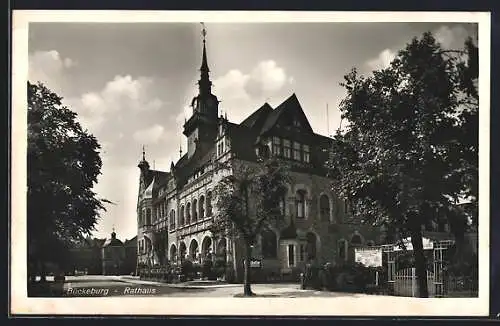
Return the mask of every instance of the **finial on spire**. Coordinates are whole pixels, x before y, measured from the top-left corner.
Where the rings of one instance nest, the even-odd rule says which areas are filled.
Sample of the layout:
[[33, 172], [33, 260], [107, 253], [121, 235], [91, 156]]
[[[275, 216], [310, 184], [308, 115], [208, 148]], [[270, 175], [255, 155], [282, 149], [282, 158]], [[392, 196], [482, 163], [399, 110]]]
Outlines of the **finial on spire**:
[[179, 146], [179, 154], [180, 156], [178, 157], [182, 157], [182, 145], [180, 141]]
[[202, 25], [202, 29], [203, 43], [207, 42], [206, 41], [206, 36], [207, 34], [204, 22], [199, 23]]
[[142, 149], [142, 160], [145, 161], [145, 147], [143, 144]]

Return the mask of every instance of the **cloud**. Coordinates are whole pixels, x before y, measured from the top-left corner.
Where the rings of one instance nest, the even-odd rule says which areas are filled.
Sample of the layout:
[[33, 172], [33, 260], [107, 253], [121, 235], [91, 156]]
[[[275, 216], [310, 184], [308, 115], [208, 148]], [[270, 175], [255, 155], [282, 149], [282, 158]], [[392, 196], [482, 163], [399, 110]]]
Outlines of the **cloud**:
[[139, 130], [133, 133], [133, 137], [137, 142], [142, 143], [156, 143], [161, 139], [165, 132], [165, 130], [163, 126], [156, 124], [148, 128]]
[[62, 57], [58, 51], [54, 50], [48, 51], [37, 51], [29, 55], [28, 78], [32, 83], [41, 82], [58, 94], [62, 94], [62, 86], [65, 83], [67, 70], [76, 65], [75, 61], [67, 57]]
[[372, 70], [376, 70], [383, 69], [387, 68], [395, 57], [397, 53], [389, 49], [384, 49], [386, 50], [381, 51], [377, 57], [368, 61], [367, 66]]
[[462, 26], [455, 26], [451, 28], [448, 26], [444, 25], [439, 28], [433, 33], [437, 41], [441, 44], [443, 48], [449, 49], [454, 48], [459, 49], [463, 48], [463, 44], [468, 36], [471, 36], [467, 30]]
[[128, 75], [124, 76], [118, 75], [112, 80], [107, 82], [103, 89], [99, 92], [91, 92], [83, 94], [81, 100], [84, 108], [89, 112], [94, 113], [98, 112], [100, 113], [126, 110], [139, 111], [157, 110], [164, 104], [159, 98], [151, 96], [151, 87], [153, 84], [153, 78], [141, 77], [135, 79]]
[[221, 101], [220, 109], [228, 114], [228, 118], [233, 121], [237, 121], [242, 119], [259, 106], [269, 99], [276, 96], [280, 96], [282, 91], [289, 85], [294, 84], [294, 77], [288, 76], [284, 68], [279, 66], [274, 60], [264, 60], [256, 64], [253, 68], [246, 72], [236, 69], [229, 70], [226, 74], [214, 80], [214, 92]]

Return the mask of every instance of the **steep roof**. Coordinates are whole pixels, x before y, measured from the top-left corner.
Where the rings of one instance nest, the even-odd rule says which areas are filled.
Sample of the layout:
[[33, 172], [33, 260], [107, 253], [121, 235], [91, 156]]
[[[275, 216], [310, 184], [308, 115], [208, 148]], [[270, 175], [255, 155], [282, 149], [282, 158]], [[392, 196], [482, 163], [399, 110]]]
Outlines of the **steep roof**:
[[313, 132], [313, 131], [303, 111], [299, 101], [295, 93], [294, 93], [283, 102], [269, 114], [267, 118], [264, 123], [260, 133], [264, 134], [273, 128], [281, 117], [286, 114], [287, 115], [294, 114], [292, 113], [297, 113], [302, 115], [302, 119], [306, 122], [305, 126], [308, 131]]
[[[268, 103], [264, 103], [261, 107], [252, 113], [239, 124], [229, 122], [225, 122], [227, 127], [226, 131], [231, 143], [231, 149], [239, 160], [255, 161], [257, 158], [255, 151], [255, 144], [259, 142], [260, 137], [264, 136], [275, 127], [278, 121], [283, 117], [291, 115], [303, 121], [302, 128], [309, 132], [312, 140], [310, 143], [323, 148], [329, 145], [330, 138], [314, 133], [304, 113], [295, 93], [294, 93], [274, 109]], [[150, 183], [155, 177], [155, 184], [160, 182], [156, 180], [162, 180], [163, 183], [167, 182], [169, 178], [174, 177], [178, 186], [180, 187], [187, 183], [188, 178], [194, 173], [212, 160], [216, 151], [216, 144], [210, 144], [200, 143], [193, 155], [189, 159], [187, 153], [182, 156], [173, 167], [171, 173], [156, 171], [151, 176]], [[320, 150], [311, 153], [313, 160], [321, 162], [327, 159], [327, 155]]]
[[242, 126], [249, 127], [247, 128], [253, 129], [255, 128], [260, 130], [268, 117], [273, 111], [273, 108], [266, 102], [263, 106], [254, 112], [249, 116], [242, 122], [239, 124]]

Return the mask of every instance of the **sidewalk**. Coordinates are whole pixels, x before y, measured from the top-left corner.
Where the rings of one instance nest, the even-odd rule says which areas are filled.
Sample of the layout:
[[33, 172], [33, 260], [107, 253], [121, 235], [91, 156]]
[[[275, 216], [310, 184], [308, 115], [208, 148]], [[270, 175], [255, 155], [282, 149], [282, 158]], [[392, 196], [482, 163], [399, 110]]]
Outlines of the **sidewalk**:
[[199, 289], [222, 288], [241, 287], [241, 284], [232, 284], [224, 283], [213, 281], [203, 281], [199, 280], [180, 283], [168, 283], [162, 282], [141, 280], [136, 276], [121, 276], [118, 277], [120, 281], [134, 284], [143, 285], [165, 286], [170, 287], [180, 288]]

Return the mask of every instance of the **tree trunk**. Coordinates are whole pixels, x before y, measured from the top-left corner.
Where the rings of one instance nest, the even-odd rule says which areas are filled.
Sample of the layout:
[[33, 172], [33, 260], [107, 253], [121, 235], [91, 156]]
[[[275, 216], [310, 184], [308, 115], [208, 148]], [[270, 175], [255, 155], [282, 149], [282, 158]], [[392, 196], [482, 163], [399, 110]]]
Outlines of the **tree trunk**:
[[250, 271], [250, 267], [251, 249], [249, 241], [245, 241], [245, 248], [244, 269], [244, 296], [250, 296], [255, 295], [252, 293], [251, 286]]
[[424, 253], [422, 238], [422, 234], [421, 230], [419, 226], [413, 226], [411, 232], [411, 241], [413, 248], [413, 253], [415, 261], [415, 269], [417, 278], [418, 292], [418, 297], [423, 298], [428, 298], [427, 276], [426, 259]]

